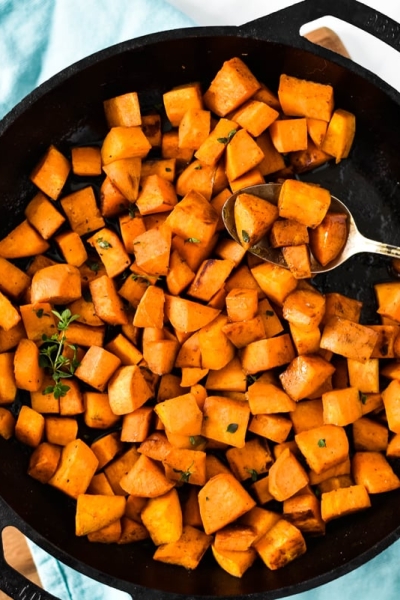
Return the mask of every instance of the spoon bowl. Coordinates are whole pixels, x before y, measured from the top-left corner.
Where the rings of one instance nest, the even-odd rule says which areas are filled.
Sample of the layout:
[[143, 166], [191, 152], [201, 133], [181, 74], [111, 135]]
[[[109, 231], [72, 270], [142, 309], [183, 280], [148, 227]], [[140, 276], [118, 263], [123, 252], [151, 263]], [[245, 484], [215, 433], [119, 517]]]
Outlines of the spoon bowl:
[[[345, 214], [347, 218], [347, 236], [345, 245], [337, 257], [325, 266], [321, 265], [310, 251], [311, 274], [315, 275], [325, 273], [334, 269], [356, 254], [366, 252], [374, 253], [400, 259], [400, 247], [383, 243], [367, 238], [360, 233], [350, 211], [342, 201], [332, 195], [329, 212]], [[241, 243], [235, 227], [234, 207], [237, 196], [244, 192], [257, 196], [277, 205], [281, 186], [275, 183], [268, 183], [244, 188], [231, 195], [224, 204], [222, 210], [222, 217], [225, 227], [232, 238]], [[261, 259], [288, 269], [288, 267], [280, 249], [271, 247], [267, 234], [261, 240], [247, 250]]]

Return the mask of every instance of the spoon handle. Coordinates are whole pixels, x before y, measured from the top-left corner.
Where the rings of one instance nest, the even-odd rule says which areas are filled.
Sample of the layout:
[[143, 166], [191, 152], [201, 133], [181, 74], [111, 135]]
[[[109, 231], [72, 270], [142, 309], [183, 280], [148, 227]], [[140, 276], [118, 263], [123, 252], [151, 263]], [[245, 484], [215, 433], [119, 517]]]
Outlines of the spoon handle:
[[366, 238], [363, 238], [363, 245], [362, 249], [359, 249], [363, 252], [369, 252], [387, 256], [394, 258], [400, 258], [400, 247], [380, 242]]

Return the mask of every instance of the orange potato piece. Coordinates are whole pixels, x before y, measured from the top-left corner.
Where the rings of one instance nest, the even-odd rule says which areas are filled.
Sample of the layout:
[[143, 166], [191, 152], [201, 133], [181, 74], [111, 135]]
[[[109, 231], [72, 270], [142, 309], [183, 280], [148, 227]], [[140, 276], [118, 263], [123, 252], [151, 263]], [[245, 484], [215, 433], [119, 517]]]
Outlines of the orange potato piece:
[[347, 215], [343, 213], [332, 213], [328, 212], [321, 223], [314, 229], [310, 230], [310, 247], [313, 254], [318, 261], [322, 266], [326, 266], [340, 254], [346, 243], [348, 235], [347, 226]]
[[238, 56], [224, 62], [223, 65], [217, 73], [203, 97], [205, 105], [213, 112], [219, 116], [224, 117], [230, 112], [238, 107], [251, 97], [261, 86], [261, 85], [242, 60]]

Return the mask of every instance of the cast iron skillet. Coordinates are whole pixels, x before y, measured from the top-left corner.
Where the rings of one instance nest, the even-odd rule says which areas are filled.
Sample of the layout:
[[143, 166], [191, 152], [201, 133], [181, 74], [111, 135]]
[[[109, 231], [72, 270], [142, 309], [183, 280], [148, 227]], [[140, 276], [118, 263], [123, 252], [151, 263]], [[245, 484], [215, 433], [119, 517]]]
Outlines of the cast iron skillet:
[[[51, 142], [67, 153], [72, 143], [99, 141], [106, 131], [101, 100], [126, 91], [138, 90], [143, 108], [160, 104], [163, 92], [178, 84], [198, 79], [207, 84], [225, 60], [241, 55], [260, 80], [276, 90], [280, 72], [333, 84], [336, 94], [336, 105], [354, 112], [357, 117], [357, 133], [351, 156], [338, 165], [331, 165], [307, 176], [307, 180], [318, 181], [347, 202], [364, 234], [400, 246], [400, 95], [377, 77], [346, 59], [314, 46], [299, 36], [300, 26], [328, 13], [357, 26], [400, 50], [400, 25], [358, 2], [346, 0], [307, 0], [301, 3], [240, 27], [213, 27], [178, 30], [147, 36], [111, 47], [77, 63], [41, 86], [9, 113], [0, 125], [0, 203], [1, 217], [0, 236], [4, 234], [21, 220], [23, 209], [35, 192], [26, 175]], [[308, 540], [308, 553], [278, 572], [271, 572], [259, 561], [239, 580], [223, 572], [208, 554], [195, 572], [154, 562], [151, 545], [109, 546], [92, 544], [74, 536], [74, 504], [51, 487], [42, 485], [26, 475], [28, 452], [17, 443], [0, 439], [0, 527], [14, 525], [56, 558], [88, 576], [130, 593], [137, 600], [217, 597], [232, 598], [272, 599], [300, 592], [329, 581], [361, 565], [395, 541], [400, 536], [400, 491], [373, 498], [373, 508], [361, 514], [328, 523], [326, 537]], [[363, 320], [371, 322], [375, 307], [371, 284], [392, 278], [389, 260], [381, 257], [359, 255], [332, 273], [314, 280], [322, 291], [334, 290], [364, 300]], [[55, 598], [28, 582], [8, 566], [1, 551], [0, 562], [0, 588], [14, 598]]]

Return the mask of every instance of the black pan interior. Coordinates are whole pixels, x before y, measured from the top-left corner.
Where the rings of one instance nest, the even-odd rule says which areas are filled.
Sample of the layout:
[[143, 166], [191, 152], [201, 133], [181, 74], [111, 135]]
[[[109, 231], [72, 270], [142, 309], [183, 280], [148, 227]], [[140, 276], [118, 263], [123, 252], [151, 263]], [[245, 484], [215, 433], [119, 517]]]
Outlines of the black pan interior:
[[[338, 165], [332, 164], [307, 175], [304, 179], [321, 183], [349, 206], [363, 234], [400, 246], [400, 114], [399, 105], [355, 67], [347, 68], [319, 56], [317, 50], [313, 53], [259, 39], [239, 37], [236, 30], [227, 28], [214, 36], [212, 29], [187, 31], [179, 36], [173, 35], [130, 42], [110, 49], [73, 67], [43, 86], [6, 118], [0, 129], [0, 236], [4, 234], [21, 220], [24, 207], [35, 191], [28, 178], [29, 172], [50, 143], [56, 144], [67, 155], [72, 144], [100, 141], [106, 130], [102, 107], [103, 100], [117, 94], [134, 90], [139, 92], [143, 111], [162, 104], [162, 93], [175, 85], [199, 79], [205, 87], [225, 60], [240, 55], [260, 80], [276, 90], [281, 72], [334, 85], [336, 106], [355, 112], [357, 120], [357, 133], [350, 157]], [[373, 508], [367, 512], [329, 523], [326, 537], [308, 540], [308, 553], [278, 572], [271, 572], [258, 561], [240, 581], [224, 573], [207, 554], [197, 570], [191, 573], [152, 561], [153, 548], [147, 543], [121, 547], [91, 544], [74, 536], [74, 504], [50, 487], [44, 486], [25, 475], [29, 453], [16, 442], [0, 439], [1, 464], [0, 495], [17, 515], [22, 529], [59, 559], [90, 576], [135, 594], [135, 598], [169, 598], [171, 594], [193, 598], [206, 596], [275, 598], [296, 593], [325, 582], [363, 563], [398, 537], [400, 524], [399, 502], [400, 492], [373, 498]], [[337, 291], [362, 300], [364, 304], [363, 322], [376, 322], [373, 283], [393, 278], [389, 259], [360, 254], [329, 275], [317, 277], [314, 282], [322, 291]]]

